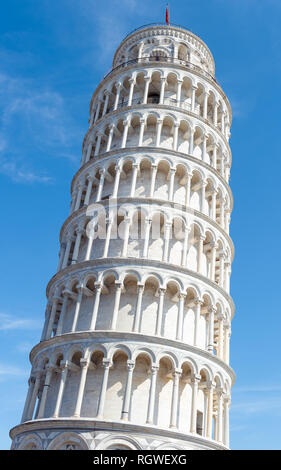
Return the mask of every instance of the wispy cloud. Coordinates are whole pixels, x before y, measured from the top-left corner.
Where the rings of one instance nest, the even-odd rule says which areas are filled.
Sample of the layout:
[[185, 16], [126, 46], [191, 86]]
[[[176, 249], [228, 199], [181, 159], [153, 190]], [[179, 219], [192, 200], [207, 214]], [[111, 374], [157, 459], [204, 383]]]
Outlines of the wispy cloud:
[[234, 393], [261, 393], [266, 392], [264, 393], [277, 392], [281, 392], [281, 385], [275, 384], [277, 385], [256, 385], [250, 386], [238, 387], [234, 389]]
[[24, 353], [29, 353], [33, 346], [33, 344], [28, 342], [22, 342], [18, 344], [16, 348], [19, 352]]
[[21, 368], [19, 368], [15, 366], [7, 364], [1, 364], [0, 362], [0, 382], [5, 382], [3, 381], [9, 380], [13, 378], [24, 378], [22, 377], [28, 376], [28, 371]]
[[20, 77], [12, 77], [8, 74], [0, 73], [0, 173], [10, 177], [15, 183], [38, 183], [49, 184], [54, 182], [54, 177], [47, 174], [46, 170], [38, 169], [41, 160], [36, 156], [47, 155], [56, 158], [68, 159], [73, 162], [78, 162], [79, 156], [74, 157], [72, 146], [74, 141], [79, 138], [79, 133], [69, 114], [64, 98], [57, 91], [46, 89], [38, 89], [33, 80]]
[[4, 313], [0, 313], [0, 331], [16, 330], [20, 330], [25, 329], [23, 330], [32, 329], [37, 329], [41, 326], [38, 321], [33, 320], [35, 319], [27, 318], [22, 318], [14, 316]]

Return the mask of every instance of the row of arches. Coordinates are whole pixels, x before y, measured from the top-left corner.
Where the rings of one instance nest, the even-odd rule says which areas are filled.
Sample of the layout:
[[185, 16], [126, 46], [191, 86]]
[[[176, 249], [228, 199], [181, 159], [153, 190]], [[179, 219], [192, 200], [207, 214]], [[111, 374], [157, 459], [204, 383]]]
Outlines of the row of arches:
[[163, 351], [156, 356], [154, 352], [148, 348], [140, 348], [132, 353], [126, 345], [115, 345], [108, 353], [103, 346], [94, 345], [85, 351], [79, 346], [70, 346], [66, 353], [58, 348], [52, 352], [50, 356], [46, 353], [33, 363], [36, 373], [32, 373], [22, 422], [34, 419], [72, 417], [94, 418], [104, 420], [129, 422], [140, 425], [153, 425], [163, 429], [168, 428], [177, 429], [182, 432], [195, 434], [227, 444], [227, 432], [230, 385], [229, 380], [222, 376], [221, 372], [213, 372], [208, 364], [197, 365], [193, 358], [183, 357], [179, 363], [171, 353]]
[[126, 258], [145, 259], [168, 263], [186, 268], [208, 278], [229, 293], [229, 286], [231, 270], [231, 253], [228, 245], [222, 237], [214, 232], [211, 228], [203, 227], [200, 223], [187, 219], [181, 215], [170, 214], [160, 209], [137, 207], [130, 208], [121, 206], [118, 211], [112, 210], [106, 211], [104, 207], [96, 209], [90, 218], [82, 215], [79, 219], [75, 219], [64, 228], [59, 258], [58, 271], [74, 264], [104, 258]]
[[84, 145], [83, 164], [102, 155], [113, 150], [124, 148], [141, 147], [161, 148], [189, 155], [211, 166], [217, 171], [228, 181], [229, 177], [230, 163], [230, 157], [228, 149], [225, 146], [213, 133], [209, 132], [199, 123], [194, 124], [185, 119], [177, 119], [177, 117], [171, 114], [163, 114], [152, 111], [147, 113], [138, 113], [134, 112], [113, 116], [110, 122], [106, 121], [102, 122], [100, 126], [95, 126], [88, 136]]
[[173, 164], [168, 160], [164, 159], [155, 160], [146, 157], [137, 159], [127, 157], [120, 160], [109, 161], [83, 172], [75, 182], [72, 192], [71, 213], [91, 204], [110, 199], [125, 198], [152, 198], [175, 203], [203, 213], [217, 223], [228, 233], [229, 229], [231, 206], [231, 200], [226, 188], [211, 175], [207, 175], [200, 169], [191, 169], [183, 163]]
[[228, 111], [223, 99], [216, 89], [207, 82], [197, 77], [192, 73], [177, 71], [168, 71], [142, 68], [131, 72], [126, 72], [120, 75], [112, 81], [107, 81], [99, 91], [92, 103], [90, 125], [97, 123], [102, 118], [108, 114], [119, 109], [130, 107], [135, 107], [149, 104], [158, 105], [165, 105], [178, 108], [182, 111], [190, 112], [207, 121], [218, 129], [228, 141], [230, 134], [230, 119]]
[[74, 276], [69, 279], [67, 283], [61, 283], [55, 287], [47, 306], [45, 324], [42, 336], [42, 340], [67, 333], [80, 331], [118, 331], [128, 333], [139, 333], [144, 335], [155, 336], [178, 341], [200, 348], [218, 356], [224, 362], [229, 363], [230, 313], [221, 301], [216, 301], [207, 292], [200, 297], [194, 286], [183, 289], [182, 285], [175, 279], [170, 279], [161, 285], [159, 278], [151, 274], [142, 280], [132, 271], [120, 279], [116, 273], [112, 272], [105, 274], [101, 280], [95, 275], [88, 275], [82, 280]]

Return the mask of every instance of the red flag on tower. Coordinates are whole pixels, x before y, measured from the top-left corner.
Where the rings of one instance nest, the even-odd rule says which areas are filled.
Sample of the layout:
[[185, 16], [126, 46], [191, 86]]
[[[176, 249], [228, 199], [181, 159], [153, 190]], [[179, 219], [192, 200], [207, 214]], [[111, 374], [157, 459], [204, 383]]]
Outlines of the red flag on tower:
[[169, 25], [170, 20], [169, 15], [170, 17], [169, 12], [169, 4], [167, 4], [166, 9], [166, 24]]

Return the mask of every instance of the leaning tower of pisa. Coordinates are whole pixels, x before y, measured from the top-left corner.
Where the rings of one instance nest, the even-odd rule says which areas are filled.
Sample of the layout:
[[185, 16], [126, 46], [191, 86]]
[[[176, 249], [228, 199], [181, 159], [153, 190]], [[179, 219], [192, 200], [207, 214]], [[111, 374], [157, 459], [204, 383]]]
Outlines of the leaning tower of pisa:
[[229, 343], [234, 306], [229, 293], [230, 270], [234, 252], [229, 234], [232, 194], [228, 184], [231, 164], [231, 153], [229, 145], [231, 110], [229, 103], [215, 77], [215, 65], [211, 52], [199, 37], [179, 26], [155, 24], [137, 28], [122, 41], [114, 56], [112, 69], [99, 84], [91, 100], [89, 126], [83, 145], [81, 164], [72, 181], [70, 214], [61, 228], [58, 270], [47, 286], [47, 307], [41, 341], [29, 353], [32, 369], [21, 423], [10, 431], [14, 449], [229, 449], [229, 411], [231, 388], [236, 378], [229, 364]]

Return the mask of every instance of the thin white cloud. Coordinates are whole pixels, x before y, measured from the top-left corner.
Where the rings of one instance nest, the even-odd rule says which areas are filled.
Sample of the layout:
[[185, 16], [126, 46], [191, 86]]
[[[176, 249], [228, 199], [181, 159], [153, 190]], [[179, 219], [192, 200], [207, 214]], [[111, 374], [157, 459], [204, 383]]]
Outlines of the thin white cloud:
[[33, 346], [34, 345], [28, 342], [21, 342], [23, 343], [19, 343], [16, 348], [19, 352], [24, 353], [29, 353], [31, 350]]
[[28, 376], [28, 371], [18, 367], [12, 365], [6, 364], [1, 364], [0, 362], [0, 382], [3, 382], [7, 380], [5, 379], [18, 378], [22, 378], [26, 376]]
[[264, 393], [277, 392], [281, 392], [281, 385], [277, 385], [279, 384], [275, 385], [258, 385], [239, 387], [235, 388], [234, 391], [236, 393], [261, 393], [266, 392]]
[[29, 171], [19, 166], [19, 164], [15, 161], [10, 160], [0, 157], [0, 173], [10, 177], [14, 182], [19, 183], [50, 183], [54, 181], [54, 178], [47, 176], [37, 174], [32, 171]]
[[[48, 175], [45, 170], [38, 169], [41, 160], [35, 157], [36, 153], [61, 158], [68, 159], [72, 162], [78, 163], [80, 157], [73, 154], [73, 146], [80, 138], [78, 130], [73, 122], [64, 100], [60, 93], [52, 90], [41, 89], [33, 83], [33, 80], [19, 77], [14, 77], [0, 72], [0, 173], [10, 177], [15, 183], [39, 183], [48, 184], [53, 182], [54, 178]], [[36, 169], [32, 168], [34, 164], [31, 159], [35, 160]]]
[[21, 318], [8, 314], [4, 313], [0, 313], [0, 331], [17, 330], [21, 330], [36, 329], [40, 328], [39, 322], [34, 320], [35, 319], [27, 318]]

